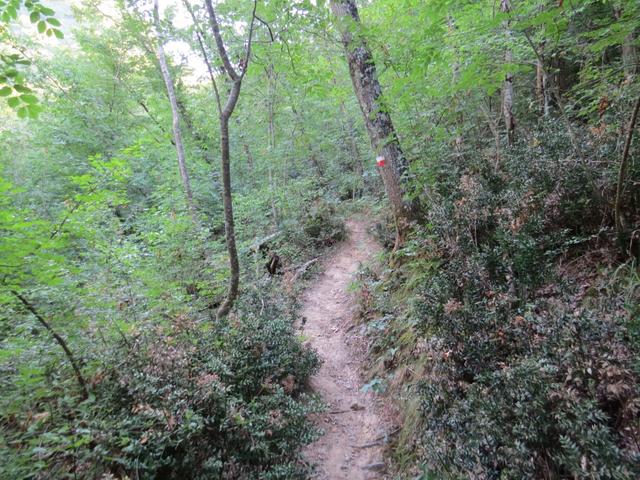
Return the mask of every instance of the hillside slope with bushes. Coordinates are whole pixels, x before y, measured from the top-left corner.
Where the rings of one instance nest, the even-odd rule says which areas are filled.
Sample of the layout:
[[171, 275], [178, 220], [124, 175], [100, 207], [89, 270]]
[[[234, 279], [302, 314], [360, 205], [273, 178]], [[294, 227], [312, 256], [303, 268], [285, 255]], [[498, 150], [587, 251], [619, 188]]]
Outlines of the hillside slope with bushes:
[[[375, 435], [375, 447], [387, 447], [387, 457], [360, 475], [404, 479], [632, 479], [640, 477], [640, 161], [640, 4], [634, 0], [117, 0], [73, 0], [57, 13], [58, 0], [0, 0], [0, 478], [15, 479], [303, 479], [318, 473], [300, 452], [323, 433], [311, 419], [328, 406], [308, 384], [323, 362], [304, 336], [300, 293], [346, 233], [344, 218], [363, 211], [385, 253], [363, 266], [352, 289], [358, 293], [358, 335], [366, 335], [367, 362], [363, 390], [399, 413], [396, 428]], [[342, 339], [356, 326], [340, 323]]]

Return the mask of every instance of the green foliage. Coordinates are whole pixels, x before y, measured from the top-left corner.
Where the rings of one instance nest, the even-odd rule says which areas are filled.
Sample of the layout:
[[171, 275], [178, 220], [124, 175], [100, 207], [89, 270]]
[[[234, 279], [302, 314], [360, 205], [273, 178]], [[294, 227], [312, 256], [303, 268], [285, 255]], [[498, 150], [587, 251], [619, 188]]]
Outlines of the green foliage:
[[[4, 478], [304, 478], [307, 472], [297, 453], [315, 434], [305, 417], [319, 405], [303, 391], [319, 361], [295, 338], [296, 305], [279, 278], [266, 276], [262, 253], [251, 250], [257, 239], [266, 238], [288, 273], [343, 238], [342, 200], [385, 214], [386, 207], [341, 45], [335, 41], [327, 1], [259, 1], [252, 61], [232, 123], [231, 148], [236, 233], [242, 264], [241, 296], [234, 312], [221, 324], [211, 320], [225, 294], [228, 271], [220, 197], [218, 120], [208, 74], [194, 58], [215, 51], [202, 8], [193, 7], [204, 33], [202, 46], [177, 6], [166, 11], [166, 37], [181, 53], [169, 52], [169, 67], [176, 84], [196, 218], [186, 208], [172, 141], [172, 120], [154, 54], [155, 42], [143, 2], [87, 3], [77, 9], [73, 47], [45, 53], [32, 44], [31, 38], [62, 38], [60, 16], [36, 0], [0, 0], [0, 94], [7, 120], [0, 126], [0, 390], [0, 475]], [[371, 354], [377, 361], [366, 389], [408, 398], [407, 421], [395, 451], [408, 471], [429, 478], [633, 478], [638, 475], [638, 267], [621, 256], [637, 250], [640, 163], [631, 161], [622, 206], [633, 232], [628, 246], [614, 244], [611, 213], [620, 152], [632, 103], [640, 92], [629, 52], [637, 47], [638, 3], [633, 1], [513, 2], [511, 12], [502, 12], [494, 2], [379, 0], [361, 3], [362, 34], [373, 51], [388, 108], [411, 168], [406, 191], [420, 204], [410, 236], [380, 276], [370, 270], [362, 287], [361, 314], [372, 337]], [[217, 1], [225, 40], [245, 29], [251, 2]], [[81, 402], [74, 374], [58, 342], [36, 321], [35, 310], [71, 348], [89, 385], [90, 398]], [[513, 75], [516, 142], [506, 142], [500, 94], [507, 74]], [[215, 54], [211, 66], [222, 92], [229, 88]], [[29, 36], [20, 36], [12, 29], [21, 15], [30, 20]], [[381, 222], [376, 233], [391, 249], [394, 237]], [[537, 71], [546, 73], [546, 96], [536, 92]], [[245, 44], [230, 42], [231, 58], [241, 57]], [[34, 311], [27, 310], [12, 291], [28, 297]]]
[[[134, 472], [142, 478], [209, 478], [224, 475], [236, 478], [302, 478], [304, 470], [297, 461], [297, 445], [312, 440], [314, 433], [305, 418], [318, 405], [299, 392], [317, 365], [316, 357], [295, 340], [291, 319], [286, 317], [265, 318], [247, 312], [247, 317], [212, 327], [199, 324], [185, 315], [174, 318], [170, 327], [138, 324], [126, 342], [114, 345], [91, 361], [98, 365], [92, 376], [92, 397], [78, 406], [70, 399], [62, 403], [51, 402], [47, 397], [30, 400], [30, 412], [19, 411], [4, 420], [2, 476], [14, 478], [41, 476], [54, 471], [60, 476], [80, 472], [85, 478]], [[5, 412], [9, 398], [2, 404]]]
[[[389, 255], [390, 265], [380, 274], [368, 273], [361, 285], [361, 314], [372, 337], [372, 378], [389, 378], [390, 397], [401, 397], [406, 421], [394, 450], [400, 477], [489, 479], [564, 478], [630, 479], [639, 476], [636, 440], [640, 423], [636, 407], [640, 394], [637, 341], [637, 263], [626, 255], [634, 254], [633, 240], [621, 250], [615, 239], [612, 212], [623, 129], [638, 93], [637, 68], [622, 51], [638, 45], [636, 33], [639, 15], [637, 2], [512, 2], [508, 16], [487, 3], [431, 2], [428, 10], [419, 1], [375, 1], [361, 12], [376, 56], [401, 140], [412, 161], [411, 193], [423, 207], [403, 248]], [[510, 145], [506, 140], [500, 94], [507, 71], [513, 75], [517, 141]], [[638, 228], [638, 169], [633, 166], [625, 189], [624, 208], [634, 228]], [[535, 63], [547, 73], [546, 111], [536, 85]], [[378, 228], [379, 238], [391, 249], [390, 228]], [[403, 28], [388, 29], [390, 17]], [[514, 60], [504, 61], [507, 50]]]
[[[8, 106], [15, 110], [18, 117], [22, 119], [29, 117], [33, 119], [37, 118], [42, 109], [37, 97], [27, 83], [27, 76], [20, 70], [32, 62], [26, 58], [19, 47], [12, 45], [12, 50], [17, 50], [21, 53], [7, 53], [4, 48], [0, 48], [0, 97], [4, 97]], [[39, 0], [0, 0], [0, 41], [8, 37], [7, 24], [17, 21], [20, 10], [24, 8], [28, 14], [31, 23], [36, 25], [38, 33], [48, 36], [54, 36], [58, 39], [64, 39], [64, 34], [59, 28], [61, 24], [55, 16], [55, 11], [41, 4]]]
[[[420, 423], [407, 425], [407, 444], [397, 446], [397, 455], [410, 455], [427, 476], [461, 478], [474, 474], [482, 478], [634, 478], [639, 474], [637, 451], [632, 447], [639, 423], [635, 406], [640, 398], [637, 364], [637, 343], [632, 338], [637, 313], [628, 290], [608, 286], [616, 256], [608, 212], [612, 202], [611, 173], [599, 165], [615, 164], [614, 137], [590, 138], [590, 131], [576, 134], [582, 149], [575, 151], [568, 131], [541, 120], [530, 126], [529, 138], [501, 152], [500, 164], [491, 163], [492, 157], [436, 157], [426, 212], [403, 249], [394, 254], [400, 265], [370, 284], [379, 299], [364, 312], [373, 318], [369, 325], [375, 341], [372, 350], [380, 365], [372, 375], [394, 366], [400, 376], [408, 364], [415, 370], [407, 396], [418, 401]], [[637, 290], [636, 266], [631, 262], [620, 281]]]
[[312, 240], [317, 247], [329, 246], [343, 239], [345, 235], [345, 229], [344, 224], [335, 207], [331, 204], [325, 201], [320, 200], [313, 203], [308, 211], [304, 213], [300, 221], [304, 235]]

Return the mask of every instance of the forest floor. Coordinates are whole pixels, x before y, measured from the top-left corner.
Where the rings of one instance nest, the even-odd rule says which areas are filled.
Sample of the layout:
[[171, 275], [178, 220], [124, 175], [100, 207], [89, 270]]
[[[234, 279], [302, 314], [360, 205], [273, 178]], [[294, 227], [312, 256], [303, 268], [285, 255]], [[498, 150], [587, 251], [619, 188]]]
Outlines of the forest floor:
[[354, 316], [357, 306], [355, 295], [349, 292], [349, 287], [362, 263], [371, 259], [381, 248], [367, 231], [369, 224], [361, 218], [354, 217], [347, 221], [347, 237], [324, 263], [324, 271], [309, 287], [303, 297], [303, 334], [322, 359], [322, 365], [319, 371], [311, 380], [311, 386], [328, 405], [327, 411], [314, 417], [314, 421], [324, 431], [324, 435], [305, 449], [305, 459], [318, 467], [313, 478], [323, 480], [328, 479], [371, 480], [383, 478], [385, 469], [383, 456], [384, 442], [392, 424], [387, 408], [383, 408], [381, 398], [372, 392], [363, 392], [362, 370], [366, 353], [363, 328], [354, 325]]

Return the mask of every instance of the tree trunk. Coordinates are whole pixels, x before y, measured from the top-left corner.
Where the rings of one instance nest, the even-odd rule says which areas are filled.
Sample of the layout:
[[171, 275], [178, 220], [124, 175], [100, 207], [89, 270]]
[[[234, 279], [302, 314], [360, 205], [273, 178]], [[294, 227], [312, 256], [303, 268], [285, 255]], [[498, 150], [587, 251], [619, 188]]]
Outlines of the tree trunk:
[[253, 156], [249, 146], [246, 142], [243, 142], [243, 149], [245, 153], [247, 159], [247, 163], [248, 169], [252, 178], [251, 177], [251, 182], [253, 183], [255, 179], [254, 178], [255, 173]]
[[211, 28], [220, 58], [223, 64], [225, 72], [231, 83], [231, 87], [224, 108], [221, 104], [219, 91], [215, 85], [215, 78], [212, 78], [220, 119], [220, 135], [223, 184], [223, 203], [225, 219], [225, 234], [230, 266], [230, 281], [227, 295], [217, 312], [217, 318], [220, 319], [228, 314], [238, 296], [240, 273], [240, 269], [236, 244], [230, 168], [229, 121], [238, 102], [243, 80], [249, 65], [254, 27], [256, 16], [257, 0], [254, 0], [253, 7], [245, 53], [240, 62], [240, 70], [236, 71], [229, 59], [221, 34], [217, 18], [211, 0], [204, 0]]
[[396, 226], [396, 249], [402, 245], [413, 209], [403, 201], [404, 185], [407, 181], [408, 163], [403, 153], [391, 118], [382, 100], [382, 89], [378, 80], [376, 68], [371, 52], [365, 40], [353, 31], [361, 24], [355, 0], [331, 0], [332, 10], [337, 19], [355, 93], [362, 112], [373, 150], [380, 160], [378, 164], [388, 198], [391, 204]]
[[[454, 142], [454, 151], [458, 159], [461, 159], [463, 155], [463, 140], [464, 118], [463, 108], [461, 107], [460, 96], [454, 93], [451, 97], [451, 105], [452, 111], [456, 119], [456, 128]], [[452, 77], [451, 81], [452, 91], [455, 91], [455, 88], [459, 81], [460, 73], [460, 61], [459, 63], [460, 54], [459, 49], [454, 46], [455, 60], [452, 65]], [[455, 38], [457, 30], [454, 20], [450, 15], [447, 21], [451, 37]]]
[[268, 168], [268, 173], [269, 189], [270, 201], [272, 213], [272, 218], [274, 225], [274, 227], [279, 228], [280, 224], [280, 216], [275, 196], [275, 189], [274, 184], [272, 163], [269, 161]]
[[628, 124], [626, 140], [624, 145], [622, 157], [619, 168], [614, 207], [615, 223], [616, 228], [619, 238], [623, 238], [626, 227], [626, 222], [622, 210], [622, 200], [626, 178], [626, 173], [631, 145], [634, 131], [640, 109], [640, 96], [636, 101]]
[[229, 256], [230, 270], [230, 280], [228, 292], [226, 298], [217, 311], [217, 317], [221, 318], [227, 315], [233, 305], [238, 294], [240, 274], [239, 262], [236, 244], [235, 235], [230, 168], [229, 125], [229, 118], [223, 115], [220, 119], [220, 132], [221, 154], [223, 189], [223, 203], [225, 224], [226, 244]]
[[268, 67], [265, 69], [267, 78], [268, 89], [267, 98], [268, 122], [268, 130], [269, 146], [273, 149], [275, 149], [276, 143], [275, 113], [276, 102], [277, 84], [276, 82], [277, 76], [275, 72], [273, 63], [270, 63]]
[[638, 71], [638, 64], [640, 61], [640, 56], [638, 53], [638, 49], [635, 43], [636, 39], [635, 32], [631, 32], [624, 40], [622, 47], [622, 53], [623, 65], [625, 76], [625, 80], [630, 84], [633, 82], [634, 78]]
[[299, 137], [303, 147], [307, 152], [311, 164], [316, 171], [321, 180], [323, 180], [325, 175], [324, 169], [316, 153], [313, 145], [306, 134], [304, 119], [297, 108], [293, 107], [292, 110], [297, 122], [300, 133]]
[[538, 59], [536, 62], [536, 93], [539, 105], [540, 111], [546, 118], [551, 114], [551, 98], [549, 81], [549, 77], [542, 63], [543, 59]]
[[363, 179], [364, 167], [357, 142], [355, 125], [353, 120], [347, 113], [344, 102], [341, 101], [339, 107], [341, 115], [341, 121], [342, 127], [345, 137], [345, 141], [348, 147], [352, 163], [352, 171], [356, 174], [357, 178], [354, 182], [352, 195], [352, 199], [355, 199], [360, 196], [360, 185]]
[[544, 64], [545, 59], [544, 57], [545, 43], [542, 42], [536, 54], [536, 96], [540, 111], [547, 118], [551, 112], [551, 100], [550, 96], [551, 94], [549, 82], [549, 77]]
[[163, 46], [164, 42], [164, 37], [160, 25], [158, 0], [154, 0], [154, 5], [153, 14], [156, 31], [158, 36], [157, 53], [161, 71], [171, 105], [173, 124], [173, 134], [180, 173], [185, 193], [188, 209], [195, 222], [196, 217], [190, 181], [186, 165], [182, 134], [180, 124], [180, 114], [174, 85], [169, 71]]
[[[513, 143], [515, 134], [515, 118], [513, 112], [513, 74], [509, 72], [506, 73], [503, 85], [503, 113], [505, 121], [505, 125], [507, 132], [507, 140], [510, 145]], [[510, 47], [512, 40], [512, 33], [508, 21], [506, 25], [507, 31], [507, 42], [508, 46], [505, 55], [505, 63], [510, 65], [513, 61], [513, 53]], [[501, 0], [501, 11], [505, 13], [511, 12], [511, 7], [510, 0]]]

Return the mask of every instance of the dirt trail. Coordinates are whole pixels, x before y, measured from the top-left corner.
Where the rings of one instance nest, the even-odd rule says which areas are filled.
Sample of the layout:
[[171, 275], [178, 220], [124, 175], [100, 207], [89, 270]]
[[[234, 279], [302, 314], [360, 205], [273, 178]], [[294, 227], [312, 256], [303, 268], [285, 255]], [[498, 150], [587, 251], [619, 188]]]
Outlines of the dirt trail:
[[385, 469], [382, 454], [382, 442], [390, 427], [380, 414], [383, 410], [375, 394], [361, 392], [363, 384], [360, 373], [360, 367], [364, 358], [363, 343], [359, 327], [352, 328], [352, 319], [355, 308], [355, 301], [348, 288], [361, 264], [370, 259], [380, 248], [367, 231], [367, 222], [354, 218], [347, 222], [348, 237], [324, 264], [324, 271], [308, 289], [304, 296], [303, 314], [305, 321], [303, 332], [324, 362], [319, 372], [311, 381], [312, 388], [322, 396], [329, 406], [328, 412], [317, 416], [316, 421], [326, 434], [305, 449], [305, 457], [309, 462], [317, 465], [317, 473], [313, 478], [323, 480], [371, 480], [383, 478]]

